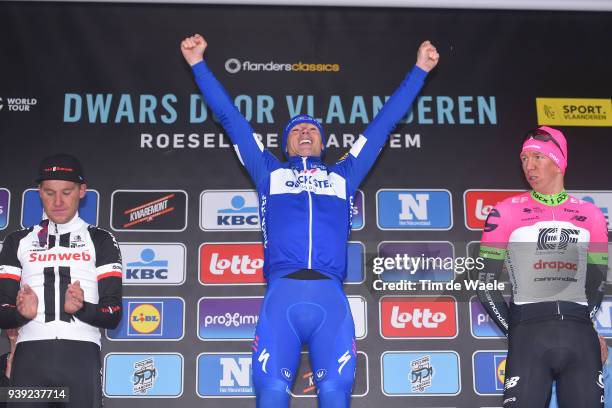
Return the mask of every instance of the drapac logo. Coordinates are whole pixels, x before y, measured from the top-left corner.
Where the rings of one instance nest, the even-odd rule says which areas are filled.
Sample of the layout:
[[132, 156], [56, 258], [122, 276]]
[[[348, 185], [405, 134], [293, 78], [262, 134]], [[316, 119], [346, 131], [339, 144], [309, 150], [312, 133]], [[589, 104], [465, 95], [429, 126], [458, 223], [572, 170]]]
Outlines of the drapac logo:
[[473, 364], [474, 386], [475, 392], [479, 395], [499, 395], [503, 394], [504, 387], [507, 351], [478, 351], [473, 354]]
[[470, 301], [471, 332], [473, 337], [480, 338], [501, 338], [505, 337], [498, 327], [488, 314], [477, 297], [472, 297]]
[[198, 337], [203, 341], [242, 340], [249, 341], [253, 339], [258, 319], [262, 301], [262, 297], [215, 297], [213, 298], [201, 298], [198, 303]]
[[400, 190], [384, 189], [378, 191], [376, 197], [377, 211], [377, 224], [381, 230], [402, 230], [406, 229], [427, 230], [450, 230], [453, 224], [452, 213], [452, 202], [451, 193], [447, 190]]
[[601, 210], [607, 221], [608, 225], [608, 230], [612, 232], [612, 191], [568, 191], [569, 194], [577, 198], [591, 203], [597, 206]]
[[382, 389], [384, 394], [388, 396], [435, 395], [443, 396], [458, 395], [461, 390], [459, 355], [452, 351], [433, 351], [399, 352], [392, 351], [383, 353], [381, 357], [382, 373]]
[[502, 201], [507, 198], [524, 192], [520, 190], [486, 190], [472, 189], [464, 191], [464, 200], [465, 222], [467, 228], [471, 230], [483, 230], [487, 216], [497, 203]]
[[595, 316], [595, 324], [597, 332], [604, 337], [608, 338], [612, 338], [612, 296], [605, 296], [602, 302], [599, 310]]
[[348, 244], [347, 251], [347, 275], [344, 283], [353, 284], [363, 283], [365, 279], [365, 247], [363, 243], [350, 241]]
[[[36, 189], [26, 189], [22, 196], [22, 206], [21, 223], [22, 227], [27, 228], [31, 226], [36, 225], [41, 222], [43, 215], [43, 209], [38, 190]], [[89, 224], [94, 225], [98, 225], [98, 209], [99, 193], [95, 190], [90, 190], [88, 189], [84, 198], [80, 200], [79, 207], [79, 217]]]
[[582, 98], [543, 98], [537, 97], [536, 102], [538, 119], [538, 123], [542, 125], [573, 126], [612, 126], [612, 103], [610, 98], [604, 99]]
[[457, 302], [453, 297], [445, 296], [437, 298], [415, 297], [398, 297], [386, 296], [381, 299], [379, 311], [380, 312], [381, 336], [387, 339], [416, 338], [455, 338], [458, 332], [457, 311]]
[[122, 281], [126, 285], [181, 285], [185, 280], [185, 258], [186, 250], [184, 245], [180, 243], [120, 243], [120, 247], [122, 255], [124, 276]]
[[123, 305], [124, 315], [118, 327], [112, 330], [107, 330], [106, 334], [109, 340], [166, 340], [181, 340], [184, 335], [184, 300], [180, 298], [176, 297], [144, 298], [140, 297], [123, 297]]
[[307, 73], [336, 73], [340, 71], [340, 64], [335, 63], [307, 62], [297, 61], [299, 62], [284, 62], [266, 61], [262, 62], [244, 61], [239, 60], [238, 58], [233, 57], [226, 60], [224, 67], [229, 74], [235, 74], [241, 72], [284, 72]]
[[143, 354], [121, 353], [110, 353], [106, 355], [104, 365], [103, 384], [104, 395], [110, 398], [163, 398], [180, 397], [183, 392], [183, 356], [176, 353], [155, 353]]
[[10, 203], [10, 191], [4, 188], [0, 188], [0, 231], [6, 228], [8, 224], [9, 217]]
[[364, 194], [362, 190], [357, 190], [353, 198], [351, 209], [352, 218], [351, 221], [351, 226], [352, 230], [362, 230], [365, 224], [365, 206]]
[[421, 242], [401, 241], [383, 241], [378, 246], [378, 256], [384, 258], [410, 258], [412, 263], [408, 268], [386, 270], [379, 277], [384, 281], [396, 281], [407, 280], [411, 281], [428, 280], [442, 282], [449, 281], [454, 278], [454, 267], [453, 263], [454, 255], [454, 247], [452, 243], [441, 241], [425, 241]]
[[260, 225], [257, 193], [253, 190], [204, 190], [200, 197], [200, 227], [204, 230], [235, 230], [239, 231], [260, 230]]
[[115, 190], [111, 197], [111, 228], [116, 231], [175, 231], [179, 232], [185, 230], [187, 225], [187, 192], [180, 190]]
[[200, 269], [199, 277], [202, 284], [207, 285], [244, 284], [261, 284], [265, 283], [263, 272], [264, 258], [263, 251], [263, 247], [261, 243], [205, 243], [201, 245], [199, 251], [200, 257], [199, 261]]
[[[326, 378], [328, 374], [327, 369], [320, 369], [315, 372], [312, 370], [309, 357], [307, 352], [301, 352], [301, 360], [298, 373], [295, 377], [295, 382], [291, 391], [292, 397], [307, 397], [314, 398], [317, 394], [317, 389], [316, 384]], [[368, 394], [369, 388], [369, 376], [368, 357], [364, 352], [358, 351], [357, 355], [356, 372], [355, 379], [352, 391], [352, 397], [362, 397]]]
[[203, 353], [198, 356], [197, 365], [197, 394], [202, 398], [237, 397], [254, 397], [254, 393], [252, 381], [252, 364], [251, 353]]

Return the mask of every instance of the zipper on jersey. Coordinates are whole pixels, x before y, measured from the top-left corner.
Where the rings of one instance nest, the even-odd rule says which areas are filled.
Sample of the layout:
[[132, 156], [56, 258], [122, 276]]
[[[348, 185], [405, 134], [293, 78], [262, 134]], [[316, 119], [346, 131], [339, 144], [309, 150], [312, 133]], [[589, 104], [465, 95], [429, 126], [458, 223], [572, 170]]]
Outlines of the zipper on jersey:
[[[309, 226], [308, 237], [309, 235], [308, 241], [309, 239], [308, 246], [308, 269], [312, 269], [312, 200], [311, 193], [307, 185], [307, 190], [309, 202], [309, 216], [308, 220]], [[307, 165], [307, 157], [302, 157], [303, 166], [305, 173], [308, 170]]]

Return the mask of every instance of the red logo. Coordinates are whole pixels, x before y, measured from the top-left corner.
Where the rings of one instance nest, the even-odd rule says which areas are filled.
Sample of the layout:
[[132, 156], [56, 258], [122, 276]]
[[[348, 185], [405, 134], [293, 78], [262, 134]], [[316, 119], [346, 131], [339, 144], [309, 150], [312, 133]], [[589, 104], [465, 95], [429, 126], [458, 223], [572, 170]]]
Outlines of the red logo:
[[467, 190], [464, 194], [464, 204], [467, 229], [478, 230], [482, 230], [484, 227], [485, 221], [489, 213], [497, 203], [507, 198], [525, 192], [518, 190], [505, 191], [493, 190]]
[[200, 250], [200, 281], [204, 284], [258, 284], [265, 283], [263, 275], [263, 263], [264, 265], [263, 247], [262, 243], [206, 243], [201, 245]]
[[456, 300], [451, 297], [428, 298], [422, 297], [386, 297], [381, 300], [380, 305], [382, 336], [386, 338], [423, 338], [427, 337], [454, 338], [457, 334], [457, 323]]

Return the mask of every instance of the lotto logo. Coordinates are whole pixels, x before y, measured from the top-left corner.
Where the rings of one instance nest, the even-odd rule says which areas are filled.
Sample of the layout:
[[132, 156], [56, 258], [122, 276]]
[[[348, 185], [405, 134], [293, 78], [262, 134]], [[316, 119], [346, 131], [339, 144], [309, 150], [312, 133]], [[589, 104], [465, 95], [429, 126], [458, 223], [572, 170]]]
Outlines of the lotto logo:
[[457, 321], [457, 308], [455, 299], [451, 297], [430, 298], [422, 297], [383, 297], [380, 302], [381, 326], [381, 335], [385, 338], [455, 338], [458, 332]]
[[200, 282], [205, 285], [228, 284], [259, 284], [264, 283], [263, 270], [264, 261], [263, 258], [263, 247], [261, 243], [205, 243], [200, 246]]

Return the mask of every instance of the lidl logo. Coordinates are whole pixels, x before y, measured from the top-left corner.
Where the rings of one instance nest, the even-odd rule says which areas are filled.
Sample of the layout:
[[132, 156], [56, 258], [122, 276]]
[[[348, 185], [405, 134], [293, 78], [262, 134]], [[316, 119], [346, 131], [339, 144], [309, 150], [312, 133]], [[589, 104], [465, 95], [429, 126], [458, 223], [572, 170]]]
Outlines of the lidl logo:
[[140, 304], [132, 308], [130, 315], [130, 325], [128, 330], [128, 334], [144, 334], [159, 333], [161, 336], [160, 324], [161, 326], [161, 318], [163, 310], [163, 302], [153, 302], [155, 303], [144, 304]]
[[473, 366], [474, 384], [475, 392], [479, 395], [499, 395], [503, 394], [506, 369], [506, 365], [507, 351], [479, 351], [474, 353], [473, 358]]
[[145, 298], [143, 297], [123, 297], [123, 304], [124, 315], [118, 327], [112, 330], [107, 330], [107, 338], [110, 340], [175, 340], [179, 340], [183, 338], [184, 334], [184, 299], [176, 297]]

